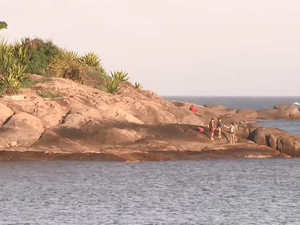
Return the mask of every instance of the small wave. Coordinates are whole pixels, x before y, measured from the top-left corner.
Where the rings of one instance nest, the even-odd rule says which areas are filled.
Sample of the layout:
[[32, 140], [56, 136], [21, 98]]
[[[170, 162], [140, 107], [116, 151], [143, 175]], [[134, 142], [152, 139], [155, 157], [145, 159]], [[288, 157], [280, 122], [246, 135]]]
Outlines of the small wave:
[[300, 103], [296, 102], [292, 103], [292, 104], [296, 105], [300, 105]]

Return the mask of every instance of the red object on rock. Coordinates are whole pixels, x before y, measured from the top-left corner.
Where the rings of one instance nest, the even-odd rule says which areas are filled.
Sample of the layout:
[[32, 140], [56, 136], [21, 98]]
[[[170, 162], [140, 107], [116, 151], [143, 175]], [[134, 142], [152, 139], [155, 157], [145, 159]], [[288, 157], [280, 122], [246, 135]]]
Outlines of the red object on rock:
[[192, 105], [190, 108], [191, 111], [195, 113], [196, 113], [196, 108]]

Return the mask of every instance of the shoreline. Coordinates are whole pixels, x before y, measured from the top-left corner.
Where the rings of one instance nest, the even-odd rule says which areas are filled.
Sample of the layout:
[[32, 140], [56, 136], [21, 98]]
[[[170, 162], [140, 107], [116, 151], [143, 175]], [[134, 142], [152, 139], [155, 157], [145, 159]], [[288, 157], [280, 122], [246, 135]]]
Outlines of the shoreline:
[[[12, 151], [0, 150], [0, 162], [10, 162], [27, 161], [25, 162], [34, 161], [98, 161], [121, 162], [143, 162], [166, 161], [180, 161], [203, 160], [230, 159], [243, 159], [250, 158], [254, 159], [279, 158], [291, 158], [287, 156], [282, 154], [275, 155], [271, 152], [261, 152], [259, 148], [255, 150], [253, 149], [249, 150], [245, 149], [238, 149], [234, 150], [217, 150], [195, 151], [169, 151], [154, 151], [134, 152], [122, 154], [106, 153], [78, 153], [80, 152], [72, 153], [53, 153], [37, 151]], [[231, 151], [229, 153], [225, 151]]]

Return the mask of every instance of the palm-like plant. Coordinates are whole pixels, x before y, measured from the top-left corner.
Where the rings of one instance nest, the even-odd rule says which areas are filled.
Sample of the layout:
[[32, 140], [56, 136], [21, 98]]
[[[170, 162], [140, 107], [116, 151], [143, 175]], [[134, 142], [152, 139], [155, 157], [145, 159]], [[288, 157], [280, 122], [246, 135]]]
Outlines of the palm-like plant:
[[120, 90], [121, 86], [120, 88], [120, 82], [117, 77], [112, 77], [107, 81], [106, 90], [107, 92], [111, 94], [118, 94]]
[[[112, 74], [106, 78], [106, 86], [104, 86], [104, 90], [108, 92], [109, 93], [113, 94], [117, 94], [119, 93], [121, 88], [121, 84], [127, 81], [128, 81], [129, 77], [128, 78], [128, 73], [127, 73], [124, 71], [116, 71], [112, 72], [111, 70], [110, 74]], [[102, 90], [102, 87], [99, 83], [96, 87]]]
[[13, 53], [15, 57], [21, 64], [25, 66], [26, 65], [29, 63], [31, 54], [27, 45], [23, 45], [21, 41], [21, 43], [17, 42], [15, 42], [15, 43], [11, 48]]
[[134, 86], [136, 87], [134, 88], [140, 89], [144, 88], [143, 87], [141, 83], [137, 82], [135, 82]]
[[111, 77], [116, 77], [116, 79], [118, 79], [121, 83], [126, 82], [128, 81], [130, 77], [129, 78], [128, 73], [125, 73], [127, 72], [120, 70], [122, 71], [113, 71], [115, 72], [110, 71]]
[[58, 57], [61, 59], [63, 59], [67, 61], [78, 61], [79, 59], [78, 53], [73, 51], [70, 51], [63, 49], [59, 51]]
[[86, 53], [82, 58], [81, 56], [80, 62], [86, 66], [96, 67], [99, 68], [101, 67], [100, 60], [97, 54], [92, 52], [88, 52], [90, 53]]
[[[0, 88], [2, 93], [7, 94], [16, 93], [19, 89], [20, 88], [23, 81], [23, 77], [25, 69], [26, 69], [26, 65], [22, 63], [21, 59], [20, 59], [16, 56], [13, 48], [6, 43], [8, 42], [3, 39], [1, 40], [0, 41], [0, 74], [2, 75], [0, 81]], [[17, 56], [19, 56], [19, 53], [22, 59], [26, 58], [26, 57], [23, 52], [19, 52], [19, 50]]]

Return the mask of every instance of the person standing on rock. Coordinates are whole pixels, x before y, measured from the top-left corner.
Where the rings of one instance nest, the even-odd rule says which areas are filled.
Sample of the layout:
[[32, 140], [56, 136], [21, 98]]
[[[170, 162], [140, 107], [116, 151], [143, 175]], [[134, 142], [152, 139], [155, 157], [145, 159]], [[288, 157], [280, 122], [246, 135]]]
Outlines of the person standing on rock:
[[208, 127], [211, 135], [211, 140], [214, 140], [214, 118], [212, 118], [210, 122]]
[[220, 138], [222, 138], [222, 132], [221, 134], [222, 130], [221, 132], [222, 123], [221, 125], [221, 119], [219, 118], [216, 126], [218, 131], [218, 138], [222, 139]]
[[234, 143], [236, 130], [233, 121], [230, 125], [230, 126], [223, 125], [225, 126], [223, 127], [230, 128], [230, 143]]
[[197, 110], [194, 105], [191, 105], [190, 110], [194, 113], [198, 112], [197, 111]]

